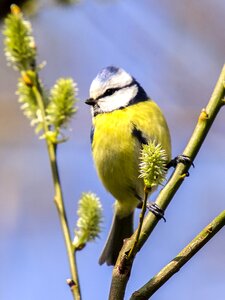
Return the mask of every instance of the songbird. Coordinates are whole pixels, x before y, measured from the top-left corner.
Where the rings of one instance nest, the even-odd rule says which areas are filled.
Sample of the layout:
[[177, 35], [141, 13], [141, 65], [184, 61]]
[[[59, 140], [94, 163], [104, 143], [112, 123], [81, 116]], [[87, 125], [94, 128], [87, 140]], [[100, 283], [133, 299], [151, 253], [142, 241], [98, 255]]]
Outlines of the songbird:
[[121, 68], [110, 66], [100, 71], [92, 82], [90, 88], [90, 98], [85, 103], [91, 106], [92, 118], [93, 124], [91, 132], [91, 137], [93, 158], [98, 175], [107, 191], [109, 191], [115, 199], [114, 210], [114, 217], [109, 235], [103, 251], [99, 260], [100, 264], [114, 265], [116, 261], [124, 240], [132, 235], [133, 231], [133, 218], [135, 207], [140, 207], [144, 197], [144, 183], [142, 178], [139, 178], [139, 173], [140, 153], [142, 146], [150, 141], [154, 141], [162, 146], [167, 154], [169, 163], [171, 156], [171, 145], [169, 129], [163, 114], [157, 104], [151, 100], [139, 83], [131, 75]]

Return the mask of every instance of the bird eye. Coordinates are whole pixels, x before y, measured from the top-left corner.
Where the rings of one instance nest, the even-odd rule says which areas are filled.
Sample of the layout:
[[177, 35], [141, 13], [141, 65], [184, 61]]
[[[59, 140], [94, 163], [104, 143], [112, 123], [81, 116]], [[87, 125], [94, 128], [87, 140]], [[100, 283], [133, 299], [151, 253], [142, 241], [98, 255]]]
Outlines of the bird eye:
[[112, 95], [115, 91], [115, 89], [107, 89], [104, 94], [104, 96], [108, 96]]

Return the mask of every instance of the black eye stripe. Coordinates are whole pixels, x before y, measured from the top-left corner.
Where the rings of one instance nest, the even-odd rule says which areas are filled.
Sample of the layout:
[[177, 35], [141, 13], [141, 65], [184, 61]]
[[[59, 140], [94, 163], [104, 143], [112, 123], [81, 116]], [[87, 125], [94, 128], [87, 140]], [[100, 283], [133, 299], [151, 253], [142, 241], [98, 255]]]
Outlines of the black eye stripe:
[[113, 95], [115, 92], [125, 88], [130, 87], [136, 84], [136, 83], [133, 79], [131, 83], [126, 85], [122, 87], [114, 88], [107, 89], [104, 93], [95, 99], [96, 100], [100, 100], [98, 99], [102, 98]]
[[110, 88], [112, 89], [107, 89], [102, 96], [103, 97], [109, 96], [113, 94], [118, 90], [120, 89], [118, 88]]

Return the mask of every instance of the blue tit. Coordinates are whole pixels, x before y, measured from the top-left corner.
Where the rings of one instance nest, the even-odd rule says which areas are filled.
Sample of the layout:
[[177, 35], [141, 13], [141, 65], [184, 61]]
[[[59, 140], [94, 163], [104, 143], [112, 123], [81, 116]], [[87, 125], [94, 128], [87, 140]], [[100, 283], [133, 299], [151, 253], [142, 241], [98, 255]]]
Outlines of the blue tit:
[[96, 77], [91, 84], [90, 89], [90, 97], [86, 102], [91, 108], [93, 124], [91, 135], [93, 158], [98, 175], [107, 191], [109, 191], [115, 199], [114, 210], [114, 217], [109, 235], [103, 251], [99, 260], [100, 265], [106, 262], [109, 265], [114, 265], [116, 261], [124, 240], [132, 235], [133, 231], [133, 217], [135, 208], [142, 203], [144, 196], [144, 183], [142, 178], [139, 178], [139, 172], [140, 154], [143, 144], [147, 144], [151, 140], [161, 144], [167, 154], [169, 162], [171, 155], [171, 143], [169, 130], [165, 119], [158, 105], [149, 98], [145, 91], [137, 81], [129, 74], [125, 70], [113, 66], [109, 66], [98, 73]]

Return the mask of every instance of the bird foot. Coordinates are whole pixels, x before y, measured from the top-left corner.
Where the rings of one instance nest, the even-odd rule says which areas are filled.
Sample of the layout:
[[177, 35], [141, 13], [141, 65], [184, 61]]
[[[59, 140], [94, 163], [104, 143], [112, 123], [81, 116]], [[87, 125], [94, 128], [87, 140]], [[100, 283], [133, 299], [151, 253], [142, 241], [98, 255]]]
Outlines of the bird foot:
[[165, 220], [163, 221], [166, 222], [166, 220], [164, 216], [164, 210], [159, 207], [155, 202], [151, 203], [153, 202], [148, 202], [147, 205], [147, 209], [153, 213], [159, 220], [161, 219]]
[[[195, 166], [190, 157], [187, 156], [182, 154], [183, 155], [179, 155], [170, 161], [167, 165], [167, 167], [168, 169], [172, 167], [176, 168], [176, 166], [180, 163], [181, 163], [187, 166], [191, 165], [191, 166], [195, 167]], [[187, 172], [186, 176], [189, 176], [189, 173]]]

